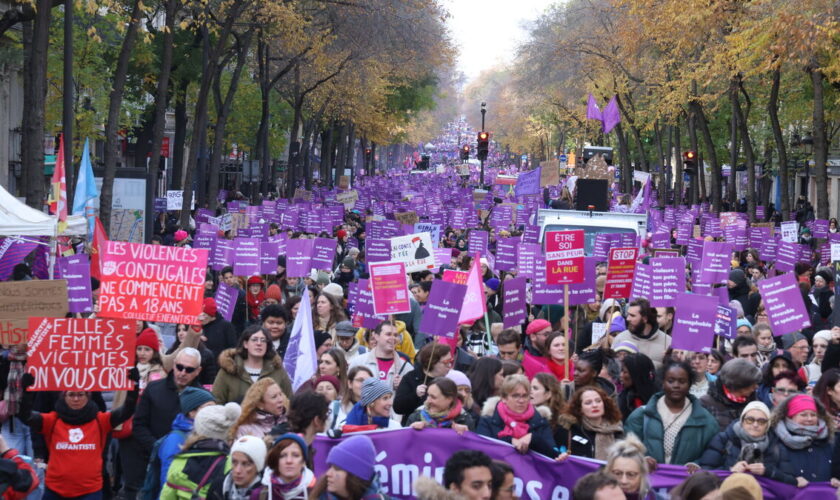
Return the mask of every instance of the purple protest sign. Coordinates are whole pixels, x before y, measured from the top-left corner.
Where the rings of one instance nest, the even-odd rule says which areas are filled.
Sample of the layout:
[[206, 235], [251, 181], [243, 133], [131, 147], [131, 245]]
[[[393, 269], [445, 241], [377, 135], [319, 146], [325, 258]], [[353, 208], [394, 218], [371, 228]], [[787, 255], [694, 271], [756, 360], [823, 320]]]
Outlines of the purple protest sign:
[[829, 221], [825, 219], [817, 219], [813, 221], [812, 228], [812, 234], [814, 238], [827, 238], [829, 233]]
[[391, 244], [389, 239], [367, 239], [365, 248], [366, 258], [367, 262], [379, 262], [391, 260]]
[[157, 196], [154, 200], [154, 213], [163, 213], [167, 211], [167, 198], [157, 198]]
[[[595, 285], [595, 268], [600, 259], [596, 257], [584, 257], [583, 282], [569, 285], [569, 302], [572, 306], [590, 303], [594, 301], [596, 292]], [[532, 303], [539, 305], [564, 305], [564, 285], [557, 285], [547, 284], [545, 272], [536, 272], [532, 297]], [[545, 269], [545, 258], [541, 253], [536, 260], [537, 269]]]
[[496, 251], [496, 256], [495, 269], [499, 271], [513, 271], [516, 267], [516, 249], [519, 244], [518, 238], [499, 238], [497, 242]]
[[665, 231], [666, 232], [660, 232], [654, 233], [651, 237], [651, 247], [658, 249], [667, 249], [671, 248], [671, 237], [669, 232]]
[[368, 285], [368, 280], [359, 280], [356, 292], [356, 296], [354, 312], [352, 319], [353, 326], [359, 328], [374, 329], [385, 317], [379, 317], [374, 314], [373, 303], [373, 295]]
[[703, 249], [703, 240], [697, 239], [691, 239], [688, 244], [686, 254], [686, 261], [691, 264], [692, 264], [693, 268], [699, 265], [701, 261], [702, 257]]
[[538, 243], [525, 243], [517, 246], [517, 267], [519, 275], [533, 280], [536, 276], [536, 269], [537, 262], [542, 254], [541, 248]]
[[472, 254], [481, 253], [482, 255], [486, 254], [489, 240], [489, 233], [486, 231], [473, 229], [469, 231], [468, 242], [468, 249]]
[[772, 261], [776, 259], [777, 254], [778, 250], [779, 240], [773, 237], [768, 237], [770, 238], [765, 239], [760, 246], [759, 254], [761, 259], [765, 261]]
[[673, 323], [671, 348], [686, 350], [694, 352], [703, 352], [707, 353], [711, 351], [715, 330], [718, 301], [716, 297], [684, 293], [678, 296], [679, 306], [676, 311]]
[[700, 273], [699, 280], [704, 283], [719, 283], [727, 280], [729, 271], [731, 267], [731, 256], [733, 244], [728, 242], [703, 241], [703, 254], [700, 265]]
[[658, 257], [650, 260], [651, 276], [650, 305], [654, 307], [675, 307], [677, 304], [677, 298], [678, 294], [684, 293], [686, 289], [686, 263], [684, 258], [680, 257]]
[[[515, 472], [513, 495], [523, 500], [570, 499], [575, 483], [583, 476], [603, 467], [604, 462], [572, 456], [560, 463], [533, 452], [518, 454], [510, 444], [470, 432], [458, 435], [451, 429], [427, 428], [421, 431], [404, 428], [399, 429], [347, 434], [339, 440], [318, 434], [314, 442], [314, 473], [318, 476], [325, 474], [328, 467], [326, 460], [332, 447], [353, 436], [364, 434], [372, 440], [376, 453], [375, 471], [378, 476], [382, 493], [401, 500], [416, 498], [414, 482], [421, 476], [441, 479], [447, 459], [457, 450], [465, 449], [481, 451], [493, 459], [501, 460], [509, 464]], [[803, 489], [755, 475], [762, 487], [765, 500], [826, 500], [835, 498], [837, 492], [827, 483], [812, 483]], [[690, 476], [684, 465], [659, 464], [649, 478], [653, 492], [663, 495]], [[715, 471], [721, 477], [729, 476], [729, 471]]]
[[239, 289], [235, 287], [230, 286], [223, 282], [220, 282], [214, 297], [217, 305], [217, 312], [227, 321], [231, 321], [234, 313], [235, 307], [239, 295]]
[[314, 240], [310, 239], [293, 239], [288, 241], [286, 246], [287, 260], [287, 276], [294, 277], [305, 277], [310, 275], [311, 267], [311, 258], [314, 244]]
[[776, 255], [775, 269], [784, 272], [790, 272], [794, 270], [795, 265], [800, 259], [800, 249], [799, 244], [782, 241], [778, 244]]
[[605, 233], [596, 233], [593, 245], [592, 256], [602, 259], [607, 259], [611, 245], [611, 239], [609, 234]]
[[328, 238], [321, 238], [319, 237], [314, 239], [312, 258], [311, 265], [313, 269], [324, 270], [332, 270], [333, 262], [335, 256], [337, 241], [336, 239]]
[[260, 246], [260, 274], [277, 274], [278, 256], [285, 253], [285, 238], [283, 234], [270, 237], [267, 241], [261, 241]]
[[512, 328], [525, 322], [527, 318], [526, 289], [526, 278], [522, 277], [518, 277], [509, 279], [504, 282], [503, 323], [503, 328]]
[[774, 336], [779, 336], [806, 328], [811, 325], [801, 292], [795, 276], [791, 273], [786, 273], [776, 277], [761, 280], [758, 285], [773, 332]]
[[653, 278], [652, 267], [651, 265], [636, 262], [630, 294], [630, 298], [647, 298], [652, 296], [652, 282]]
[[467, 285], [439, 280], [434, 280], [426, 306], [423, 313], [420, 325], [420, 331], [427, 334], [449, 338], [453, 338], [457, 329], [461, 306], [467, 291]]
[[260, 259], [261, 253], [260, 240], [256, 238], [238, 238], [234, 239], [235, 250], [234, 261], [234, 274], [238, 276], [251, 276], [260, 274]]
[[71, 313], [87, 313], [93, 311], [93, 306], [90, 273], [90, 263], [87, 255], [83, 254], [79, 254], [66, 257], [58, 258], [61, 278], [67, 280], [68, 310]]
[[737, 335], [736, 327], [737, 321], [737, 315], [733, 308], [723, 305], [718, 305], [715, 326], [715, 334], [723, 338], [734, 339]]
[[226, 239], [218, 239], [213, 249], [210, 260], [211, 262], [211, 268], [216, 271], [221, 271], [222, 268], [229, 265], [233, 260], [235, 249], [233, 241]]
[[690, 223], [681, 222], [677, 224], [677, 228], [676, 243], [679, 245], [687, 245], [689, 241], [692, 237], [693, 231], [693, 225], [694, 224]]

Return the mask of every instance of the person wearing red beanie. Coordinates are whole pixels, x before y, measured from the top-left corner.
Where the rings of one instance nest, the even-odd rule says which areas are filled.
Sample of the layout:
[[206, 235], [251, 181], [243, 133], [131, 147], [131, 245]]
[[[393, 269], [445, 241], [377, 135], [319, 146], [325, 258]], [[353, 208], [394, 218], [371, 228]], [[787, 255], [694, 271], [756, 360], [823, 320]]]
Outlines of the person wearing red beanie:
[[547, 360], [543, 354], [544, 350], [544, 344], [552, 329], [551, 323], [543, 319], [537, 319], [528, 324], [526, 331], [526, 336], [522, 364], [525, 374], [529, 379], [533, 379], [534, 375], [541, 372], [551, 372], [548, 367]]
[[251, 276], [247, 281], [247, 290], [246, 299], [248, 310], [249, 322], [259, 321], [261, 308], [265, 299], [265, 292], [263, 288], [264, 280], [259, 276]]
[[282, 293], [279, 285], [273, 284], [269, 285], [265, 293], [265, 299], [263, 303], [263, 307], [272, 304], [280, 304], [282, 300]]
[[232, 324], [218, 315], [218, 310], [216, 301], [211, 297], [204, 298], [203, 314], [200, 316], [201, 320], [201, 327], [193, 326], [196, 332], [200, 330], [205, 345], [213, 354], [214, 359], [217, 359], [221, 352], [237, 345], [237, 333]]

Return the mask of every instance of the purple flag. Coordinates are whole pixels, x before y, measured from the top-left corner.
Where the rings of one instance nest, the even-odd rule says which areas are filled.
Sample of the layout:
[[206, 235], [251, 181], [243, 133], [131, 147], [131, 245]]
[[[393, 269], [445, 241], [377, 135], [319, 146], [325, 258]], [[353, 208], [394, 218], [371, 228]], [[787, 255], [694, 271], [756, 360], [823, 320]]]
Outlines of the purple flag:
[[238, 297], [239, 289], [228, 285], [223, 282], [221, 282], [218, 287], [214, 298], [217, 304], [218, 313], [227, 321], [231, 321], [232, 319], [235, 307]]
[[509, 279], [504, 282], [503, 323], [503, 328], [511, 328], [521, 324], [527, 319], [526, 290], [526, 278], [522, 277]]
[[586, 117], [588, 119], [599, 120], [599, 121], [603, 120], [603, 116], [601, 111], [594, 96], [590, 93], [588, 97]]
[[603, 111], [603, 130], [605, 134], [608, 134], [615, 126], [619, 124], [621, 120], [620, 115], [620, 111], [617, 102], [616, 96], [613, 96]]
[[779, 336], [809, 327], [811, 324], [797, 280], [791, 272], [776, 277], [761, 280], [758, 285], [773, 331], [774, 336]]
[[716, 297], [685, 293], [678, 296], [679, 306], [676, 311], [672, 335], [672, 348], [686, 350], [694, 352], [702, 352], [709, 353], [712, 347], [715, 330], [718, 301]]
[[433, 284], [426, 307], [421, 320], [420, 331], [427, 334], [450, 338], [454, 337], [455, 330], [457, 329], [461, 306], [467, 291], [467, 286], [451, 282], [436, 280]]

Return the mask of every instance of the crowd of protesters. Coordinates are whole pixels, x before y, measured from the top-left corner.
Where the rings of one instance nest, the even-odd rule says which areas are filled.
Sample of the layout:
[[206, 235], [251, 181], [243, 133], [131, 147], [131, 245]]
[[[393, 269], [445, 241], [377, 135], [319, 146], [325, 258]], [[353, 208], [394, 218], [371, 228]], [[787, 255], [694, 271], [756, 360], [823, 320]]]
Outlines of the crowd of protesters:
[[[727, 282], [731, 305], [738, 314], [737, 336], [695, 353], [670, 347], [675, 309], [652, 307], [646, 298], [601, 301], [607, 264], [597, 265], [596, 300], [565, 311], [562, 306], [528, 306], [528, 320], [519, 328], [503, 329], [500, 316], [506, 283], [516, 272], [496, 272], [486, 259], [479, 262], [487, 304], [487, 317], [461, 327], [454, 346], [438, 342], [418, 329], [431, 291], [446, 269], [470, 270], [475, 256], [468, 248], [468, 231], [446, 228], [440, 246], [452, 249], [450, 262], [410, 275], [410, 312], [387, 318], [371, 329], [358, 328], [348, 296], [350, 284], [367, 277], [365, 220], [352, 210], [334, 233], [317, 235], [336, 238], [334, 266], [303, 277], [286, 275], [286, 255], [278, 255], [275, 274], [237, 277], [231, 267], [207, 272], [202, 315], [194, 326], [137, 322], [135, 389], [114, 394], [74, 391], [58, 393], [25, 391], [34, 380], [24, 372], [25, 352], [14, 346], [5, 351], [0, 376], [5, 383], [0, 464], [0, 477], [9, 489], [6, 498], [97, 499], [103, 498], [326, 499], [388, 498], [374, 470], [376, 451], [372, 441], [362, 433], [343, 440], [329, 451], [323, 476], [314, 474], [313, 445], [316, 434], [345, 435], [377, 429], [452, 429], [454, 439], [468, 431], [509, 443], [519, 453], [537, 452], [555, 460], [558, 468], [572, 455], [604, 461], [602, 470], [579, 479], [573, 498], [655, 498], [648, 477], [659, 464], [683, 465], [690, 477], [672, 492], [672, 498], [758, 498], [762, 493], [754, 478], [764, 477], [802, 488], [815, 481], [840, 486], [840, 448], [834, 438], [840, 419], [840, 326], [834, 326], [834, 273], [811, 262], [798, 263], [795, 270], [813, 328], [776, 336], [755, 283], [775, 272], [753, 249], [734, 254]], [[415, 485], [418, 498], [515, 499], [514, 469], [476, 450], [454, 452], [447, 462], [442, 484], [423, 478]], [[294, 325], [302, 307], [311, 307], [318, 366], [314, 376], [295, 390], [283, 364]], [[163, 215], [152, 244], [190, 245], [191, 233]], [[239, 290], [231, 321], [223, 318], [213, 297], [222, 282]], [[703, 470], [724, 470], [733, 473], [724, 482]], [[6, 442], [34, 458], [25, 463]], [[593, 343], [593, 324], [607, 333]], [[315, 236], [290, 230], [289, 239]], [[513, 226], [498, 236], [519, 236]], [[490, 232], [489, 249], [494, 250], [497, 234]], [[300, 302], [308, 289], [309, 304]], [[28, 278], [23, 267], [15, 275]]]

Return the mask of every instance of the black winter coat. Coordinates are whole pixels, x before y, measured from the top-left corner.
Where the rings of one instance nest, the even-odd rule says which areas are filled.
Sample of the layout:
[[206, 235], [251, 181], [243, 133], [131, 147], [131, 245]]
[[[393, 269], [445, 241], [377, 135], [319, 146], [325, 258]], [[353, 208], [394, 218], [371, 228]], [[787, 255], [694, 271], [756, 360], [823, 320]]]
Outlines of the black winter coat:
[[424, 404], [426, 397], [418, 397], [416, 393], [417, 387], [424, 384], [428, 384], [434, 378], [425, 374], [423, 370], [415, 366], [415, 369], [405, 375], [402, 379], [397, 389], [393, 403], [393, 409], [395, 413], [402, 415], [401, 424], [404, 427], [408, 425], [408, 419], [412, 412]]
[[[554, 434], [555, 440], [558, 447], [567, 447], [567, 450], [571, 455], [590, 458], [595, 458], [595, 445], [596, 433], [585, 429], [578, 423], [574, 423], [569, 428], [560, 424]], [[625, 436], [623, 432], [615, 432], [613, 435], [616, 441], [621, 439]]]
[[[197, 351], [199, 350], [201, 357], [201, 372], [198, 378], [201, 385], [212, 385], [215, 380], [218, 371], [217, 356], [214, 355], [212, 351], [205, 346], [203, 342], [198, 343]], [[175, 343], [167, 350], [166, 355], [171, 354], [177, 350], [181, 343], [176, 339]]]
[[238, 335], [232, 324], [222, 318], [217, 314], [216, 320], [204, 326], [203, 330], [203, 334], [207, 339], [205, 345], [213, 354], [213, 358], [217, 361], [219, 356], [225, 349], [237, 347], [238, 341]]
[[[538, 407], [528, 422], [529, 431], [532, 435], [529, 449], [549, 457], [554, 457], [559, 454], [555, 450], [555, 443], [551, 428], [545, 417], [540, 412], [542, 407]], [[510, 436], [499, 438], [498, 434], [504, 429], [504, 423], [496, 408], [500, 400], [498, 397], [491, 397], [486, 401], [482, 410], [482, 415], [477, 425], [476, 432], [478, 434], [509, 443], [513, 443]]]
[[[172, 423], [180, 410], [179, 393], [175, 384], [173, 372], [164, 379], [158, 380], [148, 384], [141, 395], [133, 418], [133, 433], [146, 455], [150, 453], [155, 441], [171, 431]], [[190, 385], [197, 387], [201, 387], [197, 377]]]
[[738, 420], [744, 407], [756, 397], [754, 392], [744, 403], [736, 403], [727, 398], [723, 392], [721, 379], [719, 377], [716, 381], [710, 384], [707, 394], [703, 396], [699, 399], [700, 403], [717, 421], [720, 428], [725, 429], [734, 421]]

